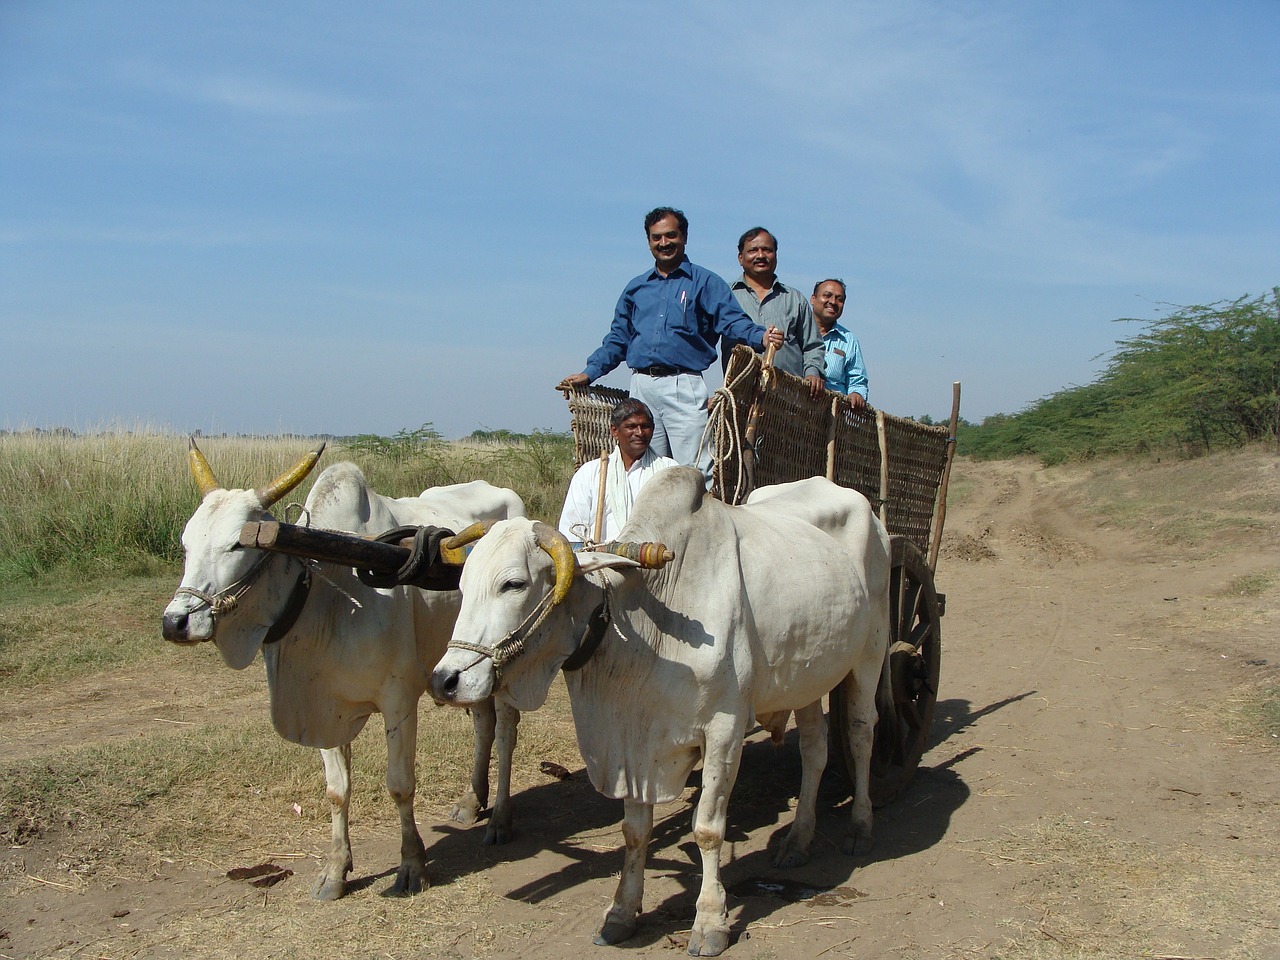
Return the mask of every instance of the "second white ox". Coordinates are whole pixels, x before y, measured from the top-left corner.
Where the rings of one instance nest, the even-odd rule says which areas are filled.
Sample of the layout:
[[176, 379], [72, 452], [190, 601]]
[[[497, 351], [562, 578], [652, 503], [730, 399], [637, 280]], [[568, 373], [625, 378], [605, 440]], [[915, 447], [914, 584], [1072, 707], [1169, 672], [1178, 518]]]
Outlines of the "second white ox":
[[[644, 866], [653, 823], [653, 805], [678, 798], [698, 760], [704, 765], [693, 835], [702, 853], [703, 877], [688, 953], [713, 957], [727, 948], [729, 929], [719, 863], [728, 800], [738, 769], [743, 739], [755, 716], [795, 709], [804, 766], [795, 818], [776, 858], [781, 867], [805, 863], [815, 828], [817, 786], [828, 755], [822, 696], [841, 683], [850, 706], [846, 736], [856, 752], [856, 786], [846, 853], [872, 829], [868, 785], [877, 688], [887, 683], [889, 539], [865, 497], [820, 478], [760, 489], [743, 507], [729, 507], [706, 495], [700, 472], [676, 467], [659, 474], [641, 491], [621, 540], [665, 542], [675, 556], [662, 570], [637, 571], [638, 562], [600, 553], [573, 554], [566, 540], [550, 527], [523, 518], [497, 523], [476, 545], [462, 570], [463, 607], [448, 651], [434, 671], [430, 690], [438, 701], [464, 705], [492, 696], [523, 711], [542, 705], [555, 674], [569, 661], [566, 676], [579, 744], [593, 785], [607, 796], [624, 799], [625, 860], [617, 890], [595, 942], [618, 943], [634, 933], [642, 900]], [[578, 644], [607, 618], [609, 624], [590, 658]]]
[[[427, 884], [426, 852], [413, 816], [418, 702], [429, 681], [429, 670], [444, 651], [461, 604], [458, 591], [425, 591], [412, 586], [375, 589], [359, 581], [350, 568], [305, 562], [288, 555], [238, 547], [243, 524], [270, 517], [269, 508], [305, 478], [317, 461], [323, 445], [274, 482], [257, 490], [223, 489], [192, 440], [189, 462], [203, 499], [182, 534], [186, 560], [182, 583], [163, 615], [163, 636], [176, 643], [214, 642], [227, 665], [242, 670], [262, 651], [265, 660], [273, 726], [285, 740], [321, 749], [332, 821], [332, 842], [312, 894], [323, 901], [340, 897], [353, 864], [348, 826], [351, 791], [351, 743], [374, 711], [384, 716], [388, 755], [387, 788], [397, 805], [401, 827], [401, 861], [394, 886], [395, 892], [415, 892]], [[418, 497], [391, 499], [372, 492], [355, 464], [339, 463], [320, 473], [307, 499], [304, 513], [312, 527], [375, 535], [403, 525], [436, 526], [458, 531], [477, 521], [524, 516], [524, 504], [514, 492], [480, 481], [430, 489]], [[470, 789], [454, 808], [452, 818], [470, 824], [488, 801], [490, 755], [496, 738], [498, 747], [498, 790], [485, 842], [504, 842], [510, 830], [509, 775], [518, 713], [488, 701], [474, 705], [476, 748]]]

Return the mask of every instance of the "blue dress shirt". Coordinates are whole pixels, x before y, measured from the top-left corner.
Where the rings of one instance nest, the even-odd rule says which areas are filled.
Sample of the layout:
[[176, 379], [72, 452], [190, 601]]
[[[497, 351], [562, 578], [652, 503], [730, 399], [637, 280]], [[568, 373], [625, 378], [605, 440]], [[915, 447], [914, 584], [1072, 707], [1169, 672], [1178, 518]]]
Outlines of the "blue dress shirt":
[[744, 342], [762, 349], [765, 330], [754, 323], [743, 311], [724, 279], [686, 259], [667, 276], [662, 276], [655, 268], [629, 281], [619, 299], [613, 322], [600, 347], [588, 358], [584, 371], [591, 382], [615, 369], [624, 359], [630, 368], [639, 369], [657, 365], [701, 373], [716, 360], [716, 348], [721, 336]]

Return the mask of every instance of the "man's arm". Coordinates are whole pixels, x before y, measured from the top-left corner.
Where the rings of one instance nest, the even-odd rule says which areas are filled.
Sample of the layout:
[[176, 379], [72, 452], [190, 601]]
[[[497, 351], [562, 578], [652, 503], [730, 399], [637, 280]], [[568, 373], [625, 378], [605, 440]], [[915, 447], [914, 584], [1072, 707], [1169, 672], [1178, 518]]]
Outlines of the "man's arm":
[[632, 322], [633, 302], [629, 285], [619, 298], [612, 323], [599, 348], [590, 355], [581, 374], [575, 374], [565, 378], [565, 383], [578, 384], [593, 382], [616, 368], [626, 357], [628, 349], [635, 335]]
[[708, 272], [705, 281], [698, 292], [698, 306], [713, 333], [723, 340], [745, 343], [758, 351], [763, 349], [766, 342], [766, 329], [755, 322], [744, 311], [727, 283], [719, 276]]
[[599, 459], [586, 462], [572, 477], [558, 526], [559, 531], [572, 541], [581, 542], [590, 538], [594, 530], [596, 481], [598, 481]]
[[855, 409], [860, 409], [865, 406], [869, 396], [869, 382], [859, 344], [856, 338], [850, 333], [848, 355], [846, 359], [846, 386], [851, 406]]
[[824, 344], [814, 319], [811, 307], [807, 300], [800, 298], [801, 309], [795, 322], [796, 328], [796, 339], [802, 354], [802, 368], [804, 376], [809, 385], [811, 399], [816, 399], [823, 395], [825, 388], [825, 375], [826, 365]]

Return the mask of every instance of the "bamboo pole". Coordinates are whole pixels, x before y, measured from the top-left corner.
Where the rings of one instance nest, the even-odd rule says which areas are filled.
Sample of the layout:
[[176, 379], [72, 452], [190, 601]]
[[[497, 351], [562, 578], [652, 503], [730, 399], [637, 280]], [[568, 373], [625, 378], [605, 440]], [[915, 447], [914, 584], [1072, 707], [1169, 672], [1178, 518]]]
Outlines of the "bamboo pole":
[[602, 541], [608, 469], [610, 451], [606, 449], [601, 452], [600, 459], [599, 481], [594, 526], [594, 533], [593, 542], [598, 544]]
[[961, 383], [957, 380], [953, 385], [953, 403], [949, 427], [949, 436], [946, 460], [935, 506], [933, 526], [928, 557], [928, 564], [931, 570], [935, 570], [946, 513], [947, 494], [949, 482], [949, 477], [955, 453], [961, 394]]
[[834, 396], [831, 401], [827, 443], [826, 478], [834, 482], [835, 475], [837, 416], [840, 405], [844, 402], [842, 397]]
[[876, 420], [877, 434], [881, 460], [880, 466], [879, 515], [882, 522], [888, 527], [888, 497], [889, 475], [887, 440], [884, 411], [876, 409]]
[[750, 407], [743, 439], [742, 461], [747, 475], [747, 490], [748, 494], [755, 489], [755, 443], [763, 410], [762, 397], [771, 385], [776, 347], [770, 343], [764, 352], [763, 365], [759, 381]]

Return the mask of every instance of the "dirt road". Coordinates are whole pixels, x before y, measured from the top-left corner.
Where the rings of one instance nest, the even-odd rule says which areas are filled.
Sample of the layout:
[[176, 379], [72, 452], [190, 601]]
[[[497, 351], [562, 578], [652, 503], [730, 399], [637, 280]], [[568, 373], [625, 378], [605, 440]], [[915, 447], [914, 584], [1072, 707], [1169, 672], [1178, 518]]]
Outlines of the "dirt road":
[[[931, 749], [909, 791], [877, 815], [875, 849], [848, 859], [838, 851], [847, 810], [837, 776], [826, 779], [812, 863], [788, 873], [771, 868], [767, 848], [785, 828], [800, 779], [794, 734], [779, 753], [758, 733], [746, 747], [723, 859], [736, 939], [726, 956], [744, 958], [906, 958], [1053, 957], [1270, 958], [1280, 956], [1280, 752], [1270, 735], [1239, 725], [1251, 690], [1279, 685], [1280, 513], [1273, 511], [1280, 460], [1257, 454], [1217, 466], [1117, 468], [1109, 475], [1023, 463], [959, 464], [937, 584], [946, 598], [941, 689]], [[357, 827], [355, 889], [338, 904], [318, 904], [308, 898], [312, 862], [288, 861], [298, 875], [266, 890], [227, 880], [227, 869], [272, 858], [268, 839], [210, 859], [157, 858], [149, 877], [101, 870], [80, 877], [61, 875], [57, 863], [76, 838], [56, 830], [6, 851], [0, 912], [0, 957], [470, 956], [549, 958], [610, 950], [589, 945], [620, 867], [619, 805], [597, 797], [577, 764], [566, 782], [539, 776], [537, 745], [523, 750], [516, 840], [507, 847], [480, 849], [478, 832], [441, 824], [443, 808], [423, 805], [418, 814], [431, 857], [432, 889], [410, 899], [384, 898], [398, 859], [394, 830]], [[158, 670], [145, 676], [104, 678], [12, 697], [0, 715], [0, 759], [45, 756], [61, 738], [128, 737], [141, 702], [182, 707], [184, 678]], [[659, 809], [639, 933], [618, 956], [679, 956], [692, 915], [698, 873], [686, 802]], [[1192, 546], [1098, 510], [1103, 481], [1130, 493], [1156, 483], [1203, 483], [1220, 532]], [[225, 687], [187, 691], [203, 720], [222, 702], [237, 715], [263, 708], [258, 678], [226, 673]], [[314, 857], [327, 843], [327, 829], [311, 823], [301, 833]]]

